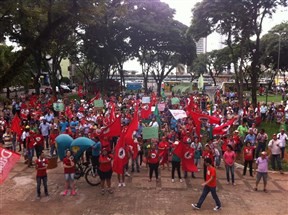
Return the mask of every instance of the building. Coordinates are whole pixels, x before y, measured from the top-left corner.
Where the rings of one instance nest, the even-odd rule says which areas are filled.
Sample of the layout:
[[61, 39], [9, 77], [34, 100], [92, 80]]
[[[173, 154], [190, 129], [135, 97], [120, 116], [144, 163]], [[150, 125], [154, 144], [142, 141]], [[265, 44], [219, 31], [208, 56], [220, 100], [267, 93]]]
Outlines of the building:
[[207, 52], [207, 38], [200, 38], [199, 41], [196, 42], [196, 51], [197, 55], [199, 54], [203, 54]]

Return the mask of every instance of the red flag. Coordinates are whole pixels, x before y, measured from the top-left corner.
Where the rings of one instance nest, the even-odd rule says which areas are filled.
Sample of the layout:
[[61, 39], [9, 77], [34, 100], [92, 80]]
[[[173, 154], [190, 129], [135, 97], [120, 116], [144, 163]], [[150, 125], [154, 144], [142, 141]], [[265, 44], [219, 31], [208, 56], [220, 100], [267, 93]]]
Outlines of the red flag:
[[81, 85], [79, 85], [78, 90], [78, 95], [81, 99], [82, 98], [84, 94], [83, 91], [83, 86]]
[[7, 178], [9, 173], [13, 167], [20, 158], [20, 154], [12, 152], [12, 151], [5, 149], [1, 147], [0, 148], [0, 185], [4, 183], [5, 179]]
[[157, 101], [157, 97], [155, 93], [153, 92], [152, 91], [151, 98], [151, 103], [154, 107]]
[[141, 118], [144, 119], [148, 119], [152, 112], [151, 109], [152, 103], [150, 102], [149, 104], [145, 104], [144, 107], [142, 104], [141, 114]]
[[104, 137], [108, 137], [119, 136], [121, 133], [121, 119], [120, 117], [116, 117], [115, 121], [113, 122], [105, 128], [102, 131], [100, 135], [100, 136]]
[[207, 115], [207, 114], [198, 113], [193, 111], [191, 111], [187, 114], [189, 114], [193, 120], [195, 124], [196, 130], [197, 135], [200, 136], [201, 126], [202, 120], [208, 121], [211, 124], [219, 124], [220, 122], [220, 118], [215, 117]]
[[110, 113], [110, 122], [113, 122], [115, 119], [115, 103], [114, 102], [110, 102], [110, 105], [108, 106], [111, 106]]
[[20, 125], [21, 123], [20, 117], [19, 119], [18, 114], [15, 114], [15, 115], [12, 120], [11, 123], [11, 130], [17, 134], [19, 136], [21, 136], [22, 130]]
[[99, 90], [96, 94], [96, 96], [89, 100], [91, 101], [87, 102], [90, 104], [94, 102], [94, 100], [97, 100], [101, 98], [101, 94]]
[[67, 106], [65, 109], [65, 115], [68, 119], [72, 119], [73, 118], [73, 114], [70, 108], [70, 107]]
[[138, 150], [137, 143], [134, 142], [133, 135], [134, 131], [138, 130], [139, 121], [138, 120], [138, 107], [136, 107], [134, 114], [133, 120], [132, 120], [127, 129], [125, 136], [125, 142], [127, 145], [131, 145], [133, 149], [133, 158], [135, 159], [138, 153]]
[[184, 147], [184, 151], [182, 159], [182, 167], [183, 171], [192, 172], [197, 172], [198, 170], [197, 166], [194, 163], [194, 155], [195, 149], [190, 147]]
[[125, 144], [124, 139], [126, 132], [122, 132], [120, 137], [115, 147], [115, 152], [114, 156], [113, 167], [112, 166], [113, 172], [114, 172], [118, 174], [124, 174], [124, 166], [127, 164], [128, 160], [128, 156], [127, 149]]
[[232, 119], [231, 119], [225, 123], [217, 127], [213, 128], [213, 135], [223, 135], [227, 133], [227, 131], [230, 127], [237, 119], [237, 117], [236, 117]]

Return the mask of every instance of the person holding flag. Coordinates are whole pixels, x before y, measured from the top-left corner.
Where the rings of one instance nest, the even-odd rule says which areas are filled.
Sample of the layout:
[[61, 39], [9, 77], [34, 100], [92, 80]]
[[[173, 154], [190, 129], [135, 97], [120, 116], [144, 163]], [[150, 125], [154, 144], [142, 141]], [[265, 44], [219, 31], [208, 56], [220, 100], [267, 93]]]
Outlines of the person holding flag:
[[172, 178], [171, 180], [173, 184], [175, 181], [174, 177], [175, 173], [175, 170], [177, 170], [178, 176], [180, 182], [184, 182], [183, 181], [181, 177], [181, 172], [180, 168], [181, 164], [181, 158], [177, 156], [177, 155], [173, 153], [174, 149], [179, 145], [179, 141], [177, 140], [173, 143], [172, 148], [172, 153], [171, 151], [172, 155]]

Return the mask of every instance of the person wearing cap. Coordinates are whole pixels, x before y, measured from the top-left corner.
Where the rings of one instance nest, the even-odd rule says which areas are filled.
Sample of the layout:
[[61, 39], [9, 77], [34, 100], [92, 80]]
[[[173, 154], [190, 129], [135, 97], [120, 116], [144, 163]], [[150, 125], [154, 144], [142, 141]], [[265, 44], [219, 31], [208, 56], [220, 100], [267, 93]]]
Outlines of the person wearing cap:
[[285, 150], [286, 144], [286, 140], [287, 142], [288, 138], [287, 134], [286, 134], [284, 129], [282, 128], [280, 133], [277, 134], [277, 139], [281, 140], [280, 141], [281, 158], [282, 159], [284, 159]]
[[280, 155], [281, 153], [280, 145], [281, 143], [279, 139], [277, 139], [277, 136], [275, 132], [273, 135], [273, 138], [269, 141], [268, 146], [271, 152], [271, 165], [273, 170], [275, 171], [275, 162], [277, 162], [277, 166], [281, 174], [283, 174], [282, 168]]
[[256, 181], [256, 185], [254, 189], [254, 191], [257, 191], [258, 189], [258, 185], [261, 179], [262, 178], [263, 178], [264, 186], [263, 192], [267, 192], [266, 185], [267, 187], [268, 173], [268, 159], [267, 154], [264, 150], [262, 153], [261, 151], [261, 156], [257, 158], [256, 162], [257, 168]]

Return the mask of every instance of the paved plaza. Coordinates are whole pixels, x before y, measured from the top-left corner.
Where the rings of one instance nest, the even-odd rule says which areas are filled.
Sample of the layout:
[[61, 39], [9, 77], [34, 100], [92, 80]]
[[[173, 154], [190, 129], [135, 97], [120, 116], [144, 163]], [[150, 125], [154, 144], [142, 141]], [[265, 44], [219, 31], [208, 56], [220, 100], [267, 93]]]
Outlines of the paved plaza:
[[275, 215], [279, 214], [284, 215], [288, 214], [288, 178], [287, 174], [281, 175], [277, 172], [273, 173], [269, 173], [268, 189], [268, 193], [262, 192], [263, 182], [258, 186], [258, 192], [252, 191], [255, 184], [255, 177], [246, 176], [242, 177], [242, 170], [239, 166], [236, 170], [236, 186], [226, 184], [224, 168], [217, 169], [218, 195], [222, 203], [222, 210], [217, 212], [213, 211], [214, 202], [210, 194], [209, 194], [200, 211], [192, 210], [191, 203], [196, 203], [202, 191], [201, 183], [203, 182], [202, 171], [196, 174], [197, 179], [188, 178], [181, 183], [176, 179], [174, 184], [171, 181], [170, 171], [166, 169], [160, 172], [161, 178], [157, 184], [154, 177], [151, 183], [147, 180], [148, 169], [144, 166], [141, 167], [141, 172], [132, 174], [131, 177], [126, 177], [126, 187], [118, 188], [117, 176], [114, 173], [112, 177], [114, 194], [105, 193], [102, 197], [100, 190], [100, 186], [94, 187], [87, 184], [84, 177], [77, 181], [78, 194], [75, 196], [68, 196], [64, 197], [59, 194], [64, 190], [63, 171], [60, 161], [57, 168], [48, 171], [48, 187], [50, 196], [36, 200], [36, 192], [35, 169], [29, 168], [20, 160], [16, 165], [5, 182], [0, 188], [0, 214], [7, 215], [29, 214], [54, 215], [78, 214], [85, 215], [108, 214], [123, 215], [121, 214], [157, 215], [174, 214], [172, 215], [193, 214], [230, 214], [237, 215], [248, 214]]

